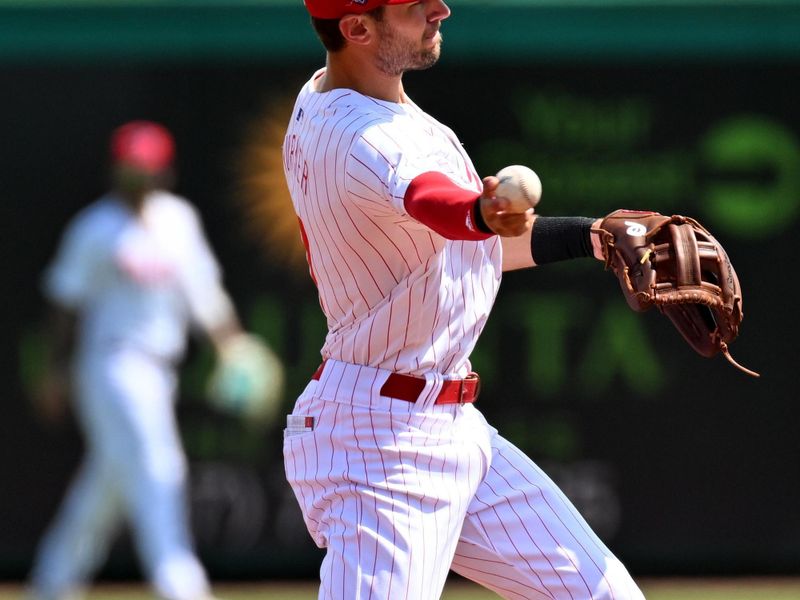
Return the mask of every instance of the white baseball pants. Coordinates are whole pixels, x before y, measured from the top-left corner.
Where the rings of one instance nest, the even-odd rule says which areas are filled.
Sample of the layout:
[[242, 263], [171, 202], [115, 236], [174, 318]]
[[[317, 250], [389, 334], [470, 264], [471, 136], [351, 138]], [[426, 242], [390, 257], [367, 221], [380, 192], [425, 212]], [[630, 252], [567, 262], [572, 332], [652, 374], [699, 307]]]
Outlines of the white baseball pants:
[[293, 409], [295, 427], [285, 431], [284, 448], [286, 474], [300, 504], [308, 530], [318, 546], [328, 548], [321, 569], [320, 600], [434, 600], [440, 597], [450, 568], [509, 599], [631, 600], [644, 598], [625, 568], [610, 552], [553, 482], [527, 457], [490, 427], [473, 405], [434, 405], [442, 380], [431, 376], [416, 403], [379, 396], [379, 391], [389, 372], [329, 360], [319, 380], [310, 382]]
[[174, 415], [175, 374], [169, 366], [135, 351], [118, 349], [107, 355], [84, 358], [79, 369], [76, 394], [76, 411], [86, 440], [86, 455], [54, 522], [43, 539], [31, 577], [31, 585], [38, 597], [61, 598], [85, 585], [104, 560], [110, 545], [124, 518], [130, 523], [142, 565], [157, 594], [167, 600], [195, 600], [208, 596], [208, 585], [205, 573], [191, 548], [185, 493], [187, 468]]

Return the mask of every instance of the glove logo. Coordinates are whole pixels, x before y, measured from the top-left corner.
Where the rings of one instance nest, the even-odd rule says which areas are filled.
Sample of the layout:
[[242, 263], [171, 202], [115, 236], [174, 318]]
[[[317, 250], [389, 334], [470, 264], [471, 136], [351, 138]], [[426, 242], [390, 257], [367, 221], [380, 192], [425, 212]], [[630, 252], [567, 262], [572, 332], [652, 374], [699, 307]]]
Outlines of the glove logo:
[[645, 235], [647, 231], [646, 227], [643, 224], [627, 220], [623, 223], [628, 226], [626, 233], [630, 236], [636, 237], [640, 237]]

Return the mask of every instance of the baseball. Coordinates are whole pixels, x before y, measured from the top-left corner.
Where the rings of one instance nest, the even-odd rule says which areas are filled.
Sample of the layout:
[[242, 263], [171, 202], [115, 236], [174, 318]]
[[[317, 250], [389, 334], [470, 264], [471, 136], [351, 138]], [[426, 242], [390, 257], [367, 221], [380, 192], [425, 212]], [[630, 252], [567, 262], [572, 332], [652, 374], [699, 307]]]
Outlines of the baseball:
[[522, 165], [510, 165], [500, 170], [496, 175], [500, 181], [494, 195], [499, 198], [505, 198], [511, 202], [508, 212], [524, 212], [528, 209], [533, 208], [538, 204], [542, 191], [541, 181], [536, 173], [531, 169]]

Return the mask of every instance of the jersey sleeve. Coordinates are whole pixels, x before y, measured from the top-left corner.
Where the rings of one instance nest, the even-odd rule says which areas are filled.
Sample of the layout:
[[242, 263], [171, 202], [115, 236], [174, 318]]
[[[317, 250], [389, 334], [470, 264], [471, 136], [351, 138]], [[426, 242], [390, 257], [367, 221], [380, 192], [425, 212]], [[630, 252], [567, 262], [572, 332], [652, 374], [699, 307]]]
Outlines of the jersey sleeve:
[[347, 159], [347, 196], [363, 210], [374, 216], [382, 214], [400, 215], [406, 217], [405, 226], [424, 226], [448, 239], [481, 240], [493, 235], [477, 229], [474, 211], [480, 191], [464, 187], [456, 182], [455, 169], [452, 159], [437, 149], [418, 142], [386, 124], [371, 128], [353, 141]]
[[195, 210], [189, 206], [185, 206], [183, 218], [187, 237], [182, 263], [181, 280], [183, 291], [193, 321], [205, 331], [210, 332], [222, 327], [234, 318], [235, 312], [231, 299], [223, 286], [221, 269], [207, 239], [200, 219]]
[[[402, 215], [408, 214], [404, 205], [407, 190], [412, 181], [423, 173], [438, 172], [454, 181], [458, 179], [455, 171], [460, 167], [454, 164], [438, 149], [416, 139], [408, 132], [397, 126], [381, 123], [365, 130], [355, 137], [349, 148], [345, 165], [346, 177], [345, 190], [355, 202], [364, 207], [372, 207], [376, 210], [389, 210]], [[477, 189], [476, 196], [481, 192]]]
[[103, 255], [98, 246], [100, 242], [99, 237], [86, 219], [78, 219], [70, 223], [62, 236], [54, 258], [45, 270], [41, 284], [44, 295], [51, 301], [67, 309], [78, 309], [90, 295], [94, 279], [93, 275], [98, 267], [99, 258]]
[[392, 138], [376, 130], [363, 133], [355, 138], [348, 151], [345, 161], [345, 191], [348, 198], [366, 212], [375, 216], [405, 214], [403, 206], [403, 195], [408, 184], [397, 178], [397, 164], [402, 158], [394, 144], [386, 143]]

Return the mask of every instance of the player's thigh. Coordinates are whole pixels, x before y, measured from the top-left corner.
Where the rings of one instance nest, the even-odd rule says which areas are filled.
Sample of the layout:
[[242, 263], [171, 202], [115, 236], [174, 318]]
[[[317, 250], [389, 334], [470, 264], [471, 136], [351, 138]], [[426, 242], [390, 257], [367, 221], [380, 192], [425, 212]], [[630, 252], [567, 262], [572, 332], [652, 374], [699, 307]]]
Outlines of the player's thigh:
[[321, 570], [320, 599], [339, 600], [345, 598], [372, 598], [376, 600], [439, 600], [457, 542], [462, 514], [444, 502], [381, 489], [360, 488], [342, 492], [331, 504], [327, 521], [327, 549]]
[[[286, 431], [283, 447], [287, 480], [295, 493], [312, 537], [321, 548], [327, 545], [327, 524], [332, 517], [331, 507], [344, 494], [362, 494], [374, 490], [401, 497], [416, 498], [439, 509], [444, 508], [462, 516], [487, 469], [490, 440], [469, 421], [469, 415], [461, 419], [443, 413], [422, 415], [385, 411], [311, 397], [301, 397], [292, 416], [311, 424], [305, 432]], [[462, 425], [470, 428], [468, 435], [453, 431]]]
[[313, 418], [313, 430], [285, 437], [284, 449], [287, 478], [297, 497], [308, 529], [316, 543], [328, 549], [322, 570], [321, 598], [438, 598], [447, 574], [467, 507], [486, 470], [488, 446], [460, 436], [457, 441], [445, 434], [457, 419], [445, 414], [419, 418], [414, 415], [372, 410], [336, 402], [301, 398], [294, 415]]
[[83, 427], [94, 450], [113, 465], [122, 486], [127, 487], [131, 481], [154, 481], [172, 485], [178, 484], [184, 480], [186, 468], [174, 411], [175, 374], [169, 366], [136, 351], [120, 350], [103, 357], [96, 357], [82, 369], [80, 401]]
[[519, 450], [497, 435], [493, 441], [492, 463], [469, 508], [452, 566], [456, 572], [494, 590], [504, 598], [554, 598], [559, 600], [642, 599], [642, 595], [624, 567], [600, 540], [576, 509], [546, 474]]

